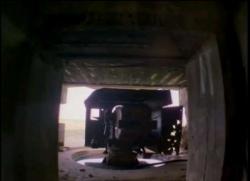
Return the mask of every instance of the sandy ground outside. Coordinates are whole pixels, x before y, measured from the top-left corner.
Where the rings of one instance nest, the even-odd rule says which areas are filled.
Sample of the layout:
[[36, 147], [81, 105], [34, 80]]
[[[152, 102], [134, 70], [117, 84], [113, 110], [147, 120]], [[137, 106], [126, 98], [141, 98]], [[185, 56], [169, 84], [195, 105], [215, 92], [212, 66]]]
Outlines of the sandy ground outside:
[[78, 119], [62, 119], [58, 122], [66, 124], [65, 125], [64, 136], [64, 146], [66, 147], [75, 148], [79, 147], [83, 147], [85, 143], [85, 125], [84, 120]]
[[65, 147], [75, 148], [79, 147], [83, 147], [85, 143], [84, 136], [85, 138], [84, 131], [85, 130], [80, 129], [76, 129], [74, 130], [66, 130], [65, 135]]

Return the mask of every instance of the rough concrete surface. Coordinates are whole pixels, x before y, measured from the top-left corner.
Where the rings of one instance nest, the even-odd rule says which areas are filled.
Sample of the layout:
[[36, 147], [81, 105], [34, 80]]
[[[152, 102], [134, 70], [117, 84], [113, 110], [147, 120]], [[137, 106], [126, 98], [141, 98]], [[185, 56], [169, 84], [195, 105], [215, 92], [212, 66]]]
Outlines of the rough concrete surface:
[[[104, 149], [95, 149], [95, 150], [88, 148], [80, 148], [76, 149], [70, 149], [59, 152], [58, 157], [59, 155], [59, 181], [78, 181], [82, 180], [87, 181], [131, 181], [139, 180], [144, 181], [184, 181], [186, 178], [186, 161], [169, 163], [160, 167], [151, 167], [139, 169], [129, 170], [120, 170], [116, 169], [116, 170], [100, 168], [92, 167], [84, 165], [79, 164], [75, 161], [82, 158], [80, 157], [85, 157], [101, 155]], [[170, 156], [166, 159], [175, 159], [176, 156]], [[186, 158], [186, 156], [177, 156], [181, 159]]]

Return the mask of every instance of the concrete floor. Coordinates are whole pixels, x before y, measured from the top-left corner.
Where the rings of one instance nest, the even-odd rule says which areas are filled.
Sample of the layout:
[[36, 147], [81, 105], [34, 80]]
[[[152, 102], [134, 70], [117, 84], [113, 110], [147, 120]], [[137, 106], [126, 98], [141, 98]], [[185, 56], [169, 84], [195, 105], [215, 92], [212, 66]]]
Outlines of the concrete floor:
[[[60, 151], [58, 155], [59, 157], [59, 175], [60, 181], [136, 181], [134, 180], [141, 181], [186, 181], [186, 161], [178, 162], [174, 162], [168, 163], [162, 166], [156, 167], [150, 167], [138, 169], [130, 170], [124, 170], [114, 169], [116, 170], [93, 167], [88, 165], [82, 165], [76, 162], [84, 158], [94, 158], [102, 156], [103, 149], [78, 148], [74, 149], [64, 149], [64, 151]], [[166, 156], [155, 155], [154, 158], [160, 158], [160, 156], [162, 160], [167, 160], [176, 159], [176, 156], [170, 156], [166, 157]], [[184, 160], [187, 155], [181, 155], [177, 157]]]

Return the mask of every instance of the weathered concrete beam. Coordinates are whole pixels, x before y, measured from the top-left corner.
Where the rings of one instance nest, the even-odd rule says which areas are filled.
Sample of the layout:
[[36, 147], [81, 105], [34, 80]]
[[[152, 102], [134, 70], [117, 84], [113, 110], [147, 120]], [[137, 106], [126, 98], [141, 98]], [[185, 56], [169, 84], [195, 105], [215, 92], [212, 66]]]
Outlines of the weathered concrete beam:
[[154, 57], [132, 56], [125, 55], [121, 56], [117, 55], [119, 56], [106, 55], [106, 54], [102, 55], [98, 55], [76, 54], [61, 54], [63, 55], [58, 56], [67, 62], [64, 63], [77, 64], [81, 64], [85, 66], [86, 67], [120, 67], [132, 67], [130, 66], [139, 67], [145, 67], [149, 66], [158, 67], [166, 66], [174, 68], [183, 68], [187, 62], [187, 59], [186, 59], [182, 57]]
[[95, 89], [102, 88], [118, 88], [123, 89], [145, 89], [154, 90], [156, 89], [165, 90], [171, 89], [176, 90], [180, 90], [178, 89], [187, 87], [187, 84], [175, 85], [141, 85], [137, 84], [139, 85], [120, 84], [90, 84], [82, 82], [75, 82], [77, 83], [72, 82], [68, 82], [64, 81], [64, 84], [74, 87], [79, 86], [79, 87], [82, 86], [90, 87]]

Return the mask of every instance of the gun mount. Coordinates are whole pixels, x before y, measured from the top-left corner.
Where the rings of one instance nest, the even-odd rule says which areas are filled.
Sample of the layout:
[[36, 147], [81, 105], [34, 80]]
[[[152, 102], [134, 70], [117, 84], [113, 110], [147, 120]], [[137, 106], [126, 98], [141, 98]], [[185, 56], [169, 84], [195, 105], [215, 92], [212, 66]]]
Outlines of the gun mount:
[[[85, 145], [93, 148], [106, 147], [106, 155], [103, 162], [109, 165], [116, 166], [130, 166], [138, 164], [137, 157], [138, 154], [145, 154], [145, 147], [146, 147], [158, 153], [171, 154], [174, 150], [178, 155], [181, 136], [182, 106], [167, 108], [163, 108], [163, 107], [172, 103], [170, 91], [168, 90], [163, 91], [149, 90], [135, 90], [113, 89], [99, 89], [92, 93], [85, 102], [87, 112], [86, 119]], [[97, 111], [96, 117], [92, 116], [93, 110]]]

